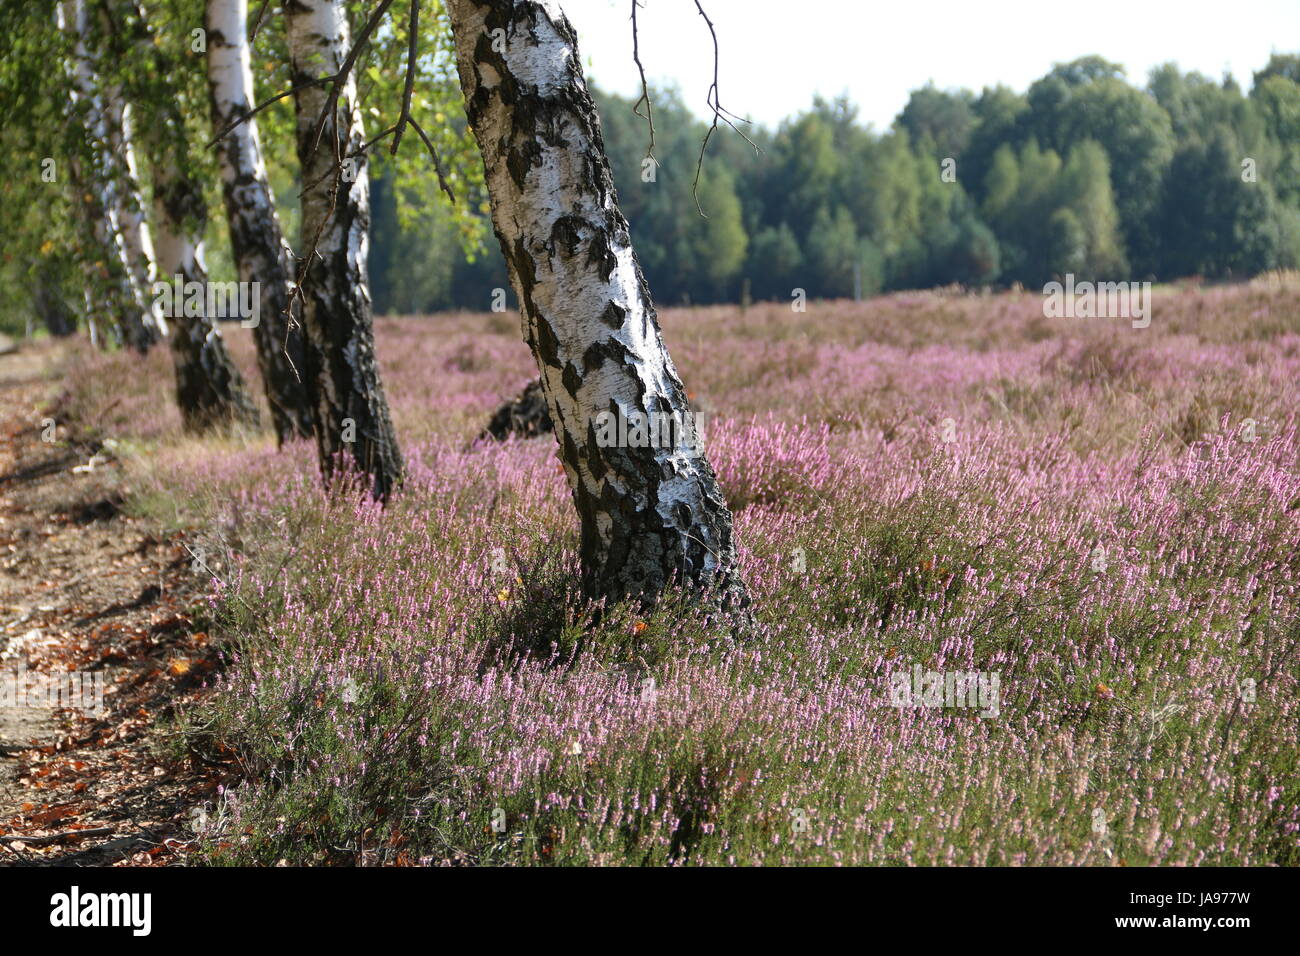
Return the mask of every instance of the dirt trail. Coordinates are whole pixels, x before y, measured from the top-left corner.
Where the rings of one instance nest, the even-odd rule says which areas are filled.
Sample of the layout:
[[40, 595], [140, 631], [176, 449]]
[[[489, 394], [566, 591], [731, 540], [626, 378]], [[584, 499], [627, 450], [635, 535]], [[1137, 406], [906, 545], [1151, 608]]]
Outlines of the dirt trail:
[[[40, 420], [36, 406], [51, 388], [47, 376], [53, 358], [28, 349], [0, 355], [0, 566], [0, 674], [0, 680], [9, 679], [26, 643], [40, 639], [41, 632], [32, 621], [54, 608], [32, 589], [27, 579], [31, 570], [24, 559], [30, 552], [30, 538], [38, 532], [21, 516], [18, 490], [28, 481], [39, 481], [41, 467], [22, 453], [21, 444], [40, 434]], [[0, 818], [6, 816], [23, 790], [18, 783], [19, 764], [15, 758], [22, 745], [34, 742], [46, 744], [53, 742], [59, 730], [52, 711], [28, 707], [3, 707], [8, 701], [0, 695]], [[44, 466], [57, 468], [59, 460], [50, 458]]]
[[[8, 681], [9, 700], [0, 683], [0, 864], [172, 863], [185, 847], [187, 814], [215, 786], [214, 772], [162, 754], [160, 720], [195, 691], [214, 666], [206, 634], [195, 632], [191, 611], [202, 592], [180, 540], [161, 535], [145, 521], [120, 512], [128, 481], [123, 465], [76, 423], [60, 420], [58, 398], [59, 343], [38, 343], [0, 357], [0, 681]], [[62, 687], [63, 695], [50, 701], [52, 686]], [[16, 688], [28, 687], [24, 700], [13, 697]]]

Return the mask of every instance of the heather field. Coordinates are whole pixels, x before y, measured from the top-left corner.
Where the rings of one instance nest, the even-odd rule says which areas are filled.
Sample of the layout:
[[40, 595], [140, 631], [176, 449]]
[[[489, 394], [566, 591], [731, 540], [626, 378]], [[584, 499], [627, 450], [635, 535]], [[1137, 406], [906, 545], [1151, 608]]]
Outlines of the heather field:
[[[491, 411], [536, 373], [513, 314], [451, 314], [377, 321], [382, 372], [410, 472], [390, 509], [322, 496], [312, 447], [278, 453], [268, 433], [201, 439], [182, 436], [166, 348], [141, 358], [77, 346], [64, 376], [66, 414], [101, 428], [126, 463], [132, 511], [183, 532], [216, 574], [203, 619], [228, 656], [210, 694], [175, 718], [176, 751], [238, 767], [238, 778], [195, 820], [201, 854], [212, 863], [729, 864], [1300, 864], [1300, 652], [1300, 277], [1273, 274], [1239, 286], [1156, 287], [1150, 328], [1135, 329], [1124, 319], [1045, 319], [1041, 294], [900, 293], [864, 302], [663, 310], [664, 338], [705, 421], [705, 444], [735, 515], [743, 571], [755, 601], [755, 629], [739, 636], [672, 602], [648, 617], [617, 607], [595, 621], [578, 596], [576, 519], [553, 439], [474, 442]], [[899, 676], [962, 673], [998, 692], [975, 706], [896, 697]], [[251, 333], [226, 331], [247, 378], [255, 380]]]

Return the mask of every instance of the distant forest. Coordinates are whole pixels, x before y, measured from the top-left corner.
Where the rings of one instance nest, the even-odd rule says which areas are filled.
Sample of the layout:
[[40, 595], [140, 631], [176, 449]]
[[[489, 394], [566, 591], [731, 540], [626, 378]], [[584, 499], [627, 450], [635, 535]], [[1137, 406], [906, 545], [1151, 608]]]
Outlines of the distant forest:
[[[860, 123], [850, 101], [816, 99], [810, 109], [772, 129], [740, 126], [758, 149], [722, 125], [710, 140], [695, 201], [693, 183], [707, 125], [689, 112], [678, 90], [653, 90], [654, 162], [645, 159], [651, 130], [630, 99], [595, 91], [622, 208], [655, 300], [664, 305], [739, 301], [747, 288], [753, 299], [784, 299], [800, 287], [811, 297], [840, 297], [899, 289], [941, 286], [1037, 286], [1070, 272], [1080, 279], [1229, 278], [1300, 265], [1300, 55], [1274, 55], [1246, 92], [1229, 77], [1219, 82], [1168, 64], [1153, 70], [1142, 89], [1127, 82], [1122, 67], [1094, 55], [1057, 66], [1021, 94], [1003, 87], [949, 91], [928, 86], [915, 91], [889, 130], [879, 133]], [[376, 169], [371, 265], [376, 309], [388, 313], [420, 313], [452, 308], [489, 309], [494, 289], [509, 289], [505, 268], [490, 231], [476, 253], [465, 252], [465, 226], [436, 195], [399, 217], [393, 182]]]

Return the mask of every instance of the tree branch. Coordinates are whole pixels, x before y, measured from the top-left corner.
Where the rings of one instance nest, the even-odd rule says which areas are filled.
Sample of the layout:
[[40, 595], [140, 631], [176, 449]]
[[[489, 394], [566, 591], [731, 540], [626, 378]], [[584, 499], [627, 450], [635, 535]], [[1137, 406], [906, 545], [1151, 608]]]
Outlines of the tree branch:
[[255, 21], [249, 36], [249, 40], [250, 48], [255, 39], [262, 25], [270, 4], [270, 0], [264, 0], [259, 10]]
[[395, 137], [390, 147], [390, 155], [396, 155], [406, 126], [411, 116], [410, 110], [416, 69], [418, 38], [419, 0], [411, 0], [408, 33], [408, 55], [407, 70], [405, 78], [401, 111], [396, 127]]
[[318, 148], [328, 117], [332, 116], [336, 110], [339, 97], [347, 78], [366, 43], [381, 19], [394, 0], [381, 0], [380, 4], [371, 15], [352, 45], [345, 60], [334, 77], [334, 82], [329, 95], [318, 119], [313, 137], [312, 148], [313, 152]]
[[207, 143], [205, 148], [212, 148], [222, 139], [243, 123], [249, 120], [268, 107], [281, 100], [302, 90], [314, 87], [330, 81], [336, 77], [333, 75], [328, 75], [305, 82], [280, 93], [260, 104], [246, 113]]
[[455, 197], [447, 181], [438, 155], [434, 146], [418, 122], [412, 118], [408, 121], [423, 141], [431, 155], [439, 181], [440, 187], [446, 194], [451, 202], [455, 203]]
[[759, 147], [727, 117], [733, 116], [742, 123], [750, 122], [722, 108], [718, 91], [719, 59], [719, 47], [715, 27], [702, 6], [700, 0], [695, 0], [696, 8], [705, 21], [711, 34], [714, 51], [714, 67], [713, 80], [706, 100], [713, 111], [713, 119], [702, 143], [692, 189], [693, 196], [699, 213], [702, 217], [707, 218], [699, 204], [698, 188], [705, 152], [710, 139], [717, 127], [719, 119], [726, 123], [758, 152]]
[[[642, 92], [640, 98], [634, 103], [633, 110], [634, 115], [646, 117], [648, 123], [650, 138], [646, 156], [657, 164], [657, 160], [654, 155], [655, 135], [655, 130], [653, 118], [653, 110], [644, 68], [639, 55], [639, 34], [637, 20], [637, 12], [639, 5], [639, 0], [631, 0], [631, 15], [633, 38], [633, 57], [640, 75]], [[645, 103], [647, 112], [643, 115], [639, 109], [641, 102]]]
[[28, 846], [45, 846], [71, 839], [79, 839], [112, 835], [113, 831], [112, 827], [102, 827], [68, 831], [42, 836], [18, 836], [0, 835], [0, 841], [18, 843]]

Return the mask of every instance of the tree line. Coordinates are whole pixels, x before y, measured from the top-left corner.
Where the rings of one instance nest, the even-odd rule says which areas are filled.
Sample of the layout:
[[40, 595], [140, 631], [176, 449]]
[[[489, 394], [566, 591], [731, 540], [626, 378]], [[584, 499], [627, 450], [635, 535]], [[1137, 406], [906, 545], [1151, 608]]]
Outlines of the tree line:
[[[789, 298], [794, 287], [823, 298], [938, 286], [1038, 286], [1068, 273], [1087, 280], [1241, 276], [1300, 264], [1300, 56], [1274, 54], [1246, 92], [1230, 78], [1217, 82], [1169, 63], [1154, 69], [1142, 89], [1126, 81], [1122, 67], [1094, 55], [1057, 66], [1022, 94], [1003, 87], [949, 91], [928, 87], [914, 91], [890, 129], [878, 133], [860, 123], [848, 99], [815, 100], [810, 109], [772, 129], [745, 129], [757, 149], [735, 134], [712, 137], [699, 184], [700, 214], [692, 190], [706, 124], [690, 112], [677, 89], [653, 91], [654, 158], [647, 164], [650, 130], [630, 99], [596, 92], [620, 201], [631, 223], [644, 269], [660, 300], [675, 304]], [[426, 207], [406, 214], [421, 226], [403, 229], [382, 180], [376, 210], [375, 257], [386, 264], [375, 300], [381, 312], [419, 313], [449, 308], [486, 309], [492, 289], [505, 286], [505, 265], [493, 253], [458, 253], [460, 229], [441, 208]], [[418, 278], [401, 280], [411, 263], [422, 264]]]

